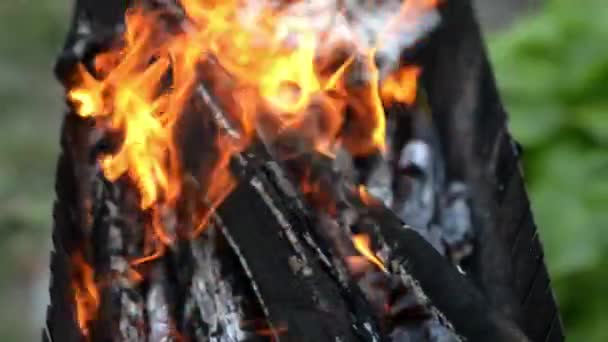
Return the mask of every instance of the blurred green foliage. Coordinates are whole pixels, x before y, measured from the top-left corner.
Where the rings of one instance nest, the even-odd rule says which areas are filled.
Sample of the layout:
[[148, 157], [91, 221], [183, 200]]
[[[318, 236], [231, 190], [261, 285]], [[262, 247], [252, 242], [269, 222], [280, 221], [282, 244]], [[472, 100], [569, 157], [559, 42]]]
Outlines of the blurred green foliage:
[[[511, 119], [510, 125], [515, 136], [525, 147], [525, 169], [535, 213], [570, 341], [608, 341], [608, 328], [602, 324], [608, 320], [608, 298], [605, 294], [603, 281], [608, 280], [608, 122], [608, 7], [605, 0], [548, 0], [541, 12], [532, 15], [505, 32], [488, 36], [490, 52], [501, 92]], [[59, 145], [58, 136], [62, 110], [62, 91], [51, 75], [53, 59], [60, 47], [68, 24], [71, 1], [3, 1], [0, 5], [0, 172], [0, 312], [0, 341], [37, 341], [41, 314], [32, 316], [31, 282], [40, 281], [36, 277], [47, 264], [50, 225], [53, 190], [54, 167]]]
[[54, 170], [59, 147], [59, 128], [62, 112], [62, 91], [52, 75], [52, 64], [66, 33], [71, 5], [70, 1], [57, 1], [5, 0], [0, 2], [0, 238], [0, 341], [15, 342], [39, 340], [44, 308], [35, 309], [44, 303], [38, 291], [32, 289], [46, 279], [42, 278], [44, 268], [48, 267], [48, 247], [50, 243], [51, 210], [53, 199]]
[[603, 281], [608, 281], [608, 151], [608, 11], [608, 3], [604, 0], [555, 0], [547, 2], [542, 11], [522, 20], [507, 32], [489, 37], [490, 53], [501, 93], [509, 113], [511, 131], [524, 147], [524, 162], [527, 183], [553, 281], [556, 288], [569, 339], [573, 341], [608, 341], [608, 298]]

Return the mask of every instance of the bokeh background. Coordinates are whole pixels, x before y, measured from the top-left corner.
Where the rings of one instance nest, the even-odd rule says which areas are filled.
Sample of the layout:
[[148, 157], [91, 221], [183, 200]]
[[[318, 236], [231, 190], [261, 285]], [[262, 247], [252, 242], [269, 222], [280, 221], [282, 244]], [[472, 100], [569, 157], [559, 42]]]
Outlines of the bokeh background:
[[[511, 131], [523, 145], [526, 176], [549, 267], [570, 341], [608, 341], [608, 159], [608, 3], [604, 0], [478, 0], [478, 7], [498, 83], [509, 113]], [[48, 263], [55, 166], [59, 143], [58, 133], [63, 109], [62, 91], [50, 72], [54, 58], [60, 48], [69, 22], [72, 1], [0, 0], [0, 341], [15, 342], [39, 340], [47, 302]]]

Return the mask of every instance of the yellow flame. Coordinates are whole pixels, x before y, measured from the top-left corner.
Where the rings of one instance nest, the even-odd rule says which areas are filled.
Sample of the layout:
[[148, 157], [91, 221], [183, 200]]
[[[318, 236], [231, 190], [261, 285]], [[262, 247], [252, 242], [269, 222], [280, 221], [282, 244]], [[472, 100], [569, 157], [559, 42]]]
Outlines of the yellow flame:
[[353, 236], [352, 240], [355, 247], [359, 253], [369, 261], [374, 264], [383, 271], [386, 272], [386, 268], [380, 259], [373, 252], [370, 247], [371, 245], [369, 236], [365, 234], [358, 234]]
[[100, 301], [99, 291], [95, 282], [93, 269], [87, 264], [82, 256], [78, 252], [72, 256], [72, 287], [74, 291], [76, 318], [80, 328], [84, 336], [89, 336], [89, 331], [88, 324], [95, 318]]

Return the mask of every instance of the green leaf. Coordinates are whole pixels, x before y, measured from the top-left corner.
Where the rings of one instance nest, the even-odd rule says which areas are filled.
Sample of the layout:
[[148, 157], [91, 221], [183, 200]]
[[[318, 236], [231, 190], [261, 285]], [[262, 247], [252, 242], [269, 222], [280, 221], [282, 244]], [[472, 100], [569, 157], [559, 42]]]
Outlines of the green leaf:
[[596, 266], [602, 259], [601, 257], [607, 241], [604, 226], [597, 224], [603, 221], [603, 210], [599, 211], [598, 203], [606, 192], [604, 184], [606, 172], [599, 171], [608, 166], [608, 155], [589, 148], [572, 137], [559, 141], [554, 141], [543, 149], [545, 151], [527, 165], [532, 169], [530, 183], [533, 210], [541, 231], [541, 236], [546, 245], [546, 252], [550, 268], [556, 276], [560, 276]]
[[515, 138], [527, 148], [533, 148], [546, 142], [553, 137], [558, 134], [563, 125], [564, 120], [566, 120], [566, 114], [558, 104], [552, 103], [532, 103], [521, 101], [512, 101], [507, 103], [506, 107], [509, 114], [509, 127]]
[[[577, 108], [576, 109], [574, 120], [572, 120], [574, 125], [578, 127], [595, 139], [597, 143], [608, 147], [608, 102], [602, 103], [591, 103], [582, 105]], [[608, 152], [606, 152], [607, 156]]]

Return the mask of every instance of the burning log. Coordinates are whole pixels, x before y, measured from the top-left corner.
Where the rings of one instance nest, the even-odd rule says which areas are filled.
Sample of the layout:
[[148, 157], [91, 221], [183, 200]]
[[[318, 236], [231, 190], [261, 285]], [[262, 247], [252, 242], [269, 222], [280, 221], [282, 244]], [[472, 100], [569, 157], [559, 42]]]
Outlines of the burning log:
[[[439, 317], [453, 324], [455, 329], [469, 340], [524, 341], [528, 340], [518, 327], [489, 306], [481, 292], [441, 256], [429, 242], [414, 230], [403, 225], [398, 217], [376, 200], [371, 203], [363, 203], [371, 200], [366, 195], [359, 193], [347, 201], [351, 208], [357, 208], [359, 227], [367, 234], [374, 237], [375, 243], [391, 273], [399, 277], [397, 281], [408, 286], [410, 291], [418, 291], [419, 300], [424, 301], [423, 306], [430, 303], [440, 311]], [[272, 168], [273, 170], [265, 172], [277, 178], [286, 177], [280, 174], [280, 168]], [[337, 196], [344, 195], [348, 196], [349, 189], [340, 189]], [[288, 182], [278, 182], [286, 187]], [[251, 184], [258, 184], [255, 177]], [[453, 296], [456, 292], [460, 296]], [[461, 314], [467, 312], [466, 316]]]
[[[77, 2], [72, 28], [55, 71], [66, 87], [70, 110], [65, 118], [57, 176], [51, 298], [44, 341], [135, 341], [208, 340], [237, 341], [253, 339], [374, 341], [395, 340], [476, 340], [522, 341], [561, 337], [561, 327], [551, 296], [531, 294], [527, 301], [545, 301], [536, 309], [552, 313], [527, 324], [533, 310], [522, 311], [516, 295], [527, 293], [523, 283], [513, 283], [486, 265], [488, 260], [500, 266], [523, 265], [529, 255], [516, 248], [517, 258], [510, 259], [499, 253], [485, 260], [486, 245], [503, 247], [512, 241], [483, 216], [485, 202], [496, 191], [484, 163], [470, 143], [465, 153], [450, 146], [459, 140], [454, 112], [459, 107], [458, 85], [470, 85], [464, 77], [452, 88], [442, 87], [448, 36], [474, 41], [474, 54], [482, 49], [478, 31], [459, 31], [450, 26], [462, 19], [474, 23], [468, 4], [450, 2], [438, 12], [435, 1], [386, 2], [378, 21], [361, 2], [337, 2], [330, 20], [319, 26], [311, 17], [325, 12], [323, 4], [294, 2], [256, 7], [257, 2], [216, 4], [192, 1], [136, 1], [128, 11], [119, 0], [101, 5], [84, 0]], [[446, 24], [421, 44], [414, 45], [442, 15]], [[492, 170], [503, 156], [510, 167], [508, 148], [498, 144]], [[528, 210], [521, 181], [512, 201]], [[483, 94], [472, 103], [498, 102], [496, 93]], [[505, 208], [501, 217], [507, 222], [520, 211]], [[530, 292], [545, 288], [543, 278], [530, 284]], [[471, 51], [450, 47], [464, 56]], [[425, 87], [415, 87], [420, 75]], [[503, 116], [491, 123], [504, 125]], [[483, 76], [489, 72], [482, 61]]]
[[[252, 282], [276, 338], [285, 339], [301, 339], [313, 341], [342, 339], [347, 340], [356, 340], [356, 332], [367, 341], [377, 339], [373, 321], [359, 322], [356, 331], [352, 331], [350, 318], [353, 314], [348, 307], [350, 303], [343, 299], [338, 285], [322, 267], [314, 254], [300, 241], [296, 231], [303, 222], [290, 223], [289, 210], [277, 208], [281, 204], [262, 179], [254, 176], [248, 184], [238, 187], [218, 210], [218, 218], [223, 217], [221, 223], [223, 232], [237, 253]], [[245, 222], [257, 222], [254, 230]], [[369, 331], [365, 331], [364, 324], [368, 326]], [[237, 216], [236, 212], [244, 213]]]

